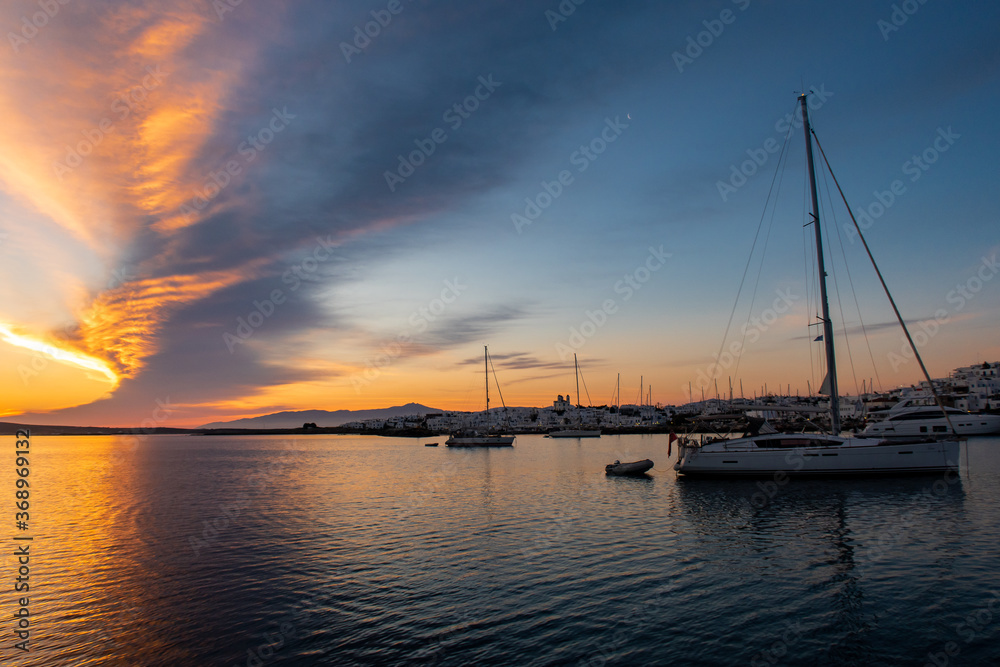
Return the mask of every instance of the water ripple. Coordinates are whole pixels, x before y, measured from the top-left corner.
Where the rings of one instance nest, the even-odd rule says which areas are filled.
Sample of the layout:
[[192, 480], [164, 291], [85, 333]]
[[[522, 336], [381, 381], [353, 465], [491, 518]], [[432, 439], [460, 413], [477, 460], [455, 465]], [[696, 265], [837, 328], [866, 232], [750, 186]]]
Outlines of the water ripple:
[[[797, 481], [770, 490], [750, 481], [677, 480], [669, 468], [663, 438], [614, 436], [580, 444], [521, 435], [512, 451], [454, 451], [409, 440], [341, 437], [201, 438], [156, 435], [134, 450], [128, 439], [111, 437], [37, 438], [42, 456], [33, 461], [33, 508], [39, 520], [32, 554], [34, 645], [26, 665], [505, 664], [921, 664], [954, 641], [965, 664], [997, 664], [1000, 621], [995, 537], [1000, 527], [1000, 438], [975, 438], [959, 483], [934, 485], [935, 479]], [[602, 466], [625, 452], [657, 462], [648, 479], [606, 478]]]

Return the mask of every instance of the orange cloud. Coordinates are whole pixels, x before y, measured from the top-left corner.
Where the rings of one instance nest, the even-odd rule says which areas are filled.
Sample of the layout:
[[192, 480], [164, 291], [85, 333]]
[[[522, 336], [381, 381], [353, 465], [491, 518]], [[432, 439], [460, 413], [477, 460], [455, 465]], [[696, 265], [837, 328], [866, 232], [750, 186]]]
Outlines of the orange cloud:
[[[122, 377], [133, 377], [157, 348], [157, 335], [177, 307], [202, 299], [253, 274], [256, 265], [225, 272], [146, 278], [109, 288], [106, 272], [131, 263], [139, 273], [167, 273], [168, 256], [122, 259], [132, 239], [152, 229], [171, 247], [170, 238], [178, 228], [197, 223], [205, 211], [180, 218], [178, 211], [207, 176], [196, 164], [230, 157], [240, 139], [234, 135], [230, 144], [223, 133], [217, 150], [212, 142], [231, 95], [259, 46], [256, 40], [239, 40], [218, 49], [199, 49], [196, 62], [191, 46], [212, 38], [219, 24], [210, 6], [192, 0], [168, 3], [141, 2], [118, 6], [69, 6], [17, 57], [0, 60], [0, 144], [0, 190], [26, 214], [5, 220], [5, 229], [13, 239], [33, 243], [27, 255], [18, 258], [17, 285], [46, 293], [46, 309], [31, 309], [20, 300], [17, 319], [0, 303], [0, 316], [19, 323], [0, 326], [0, 343], [98, 374], [113, 390]], [[79, 317], [74, 340], [53, 342], [42, 333], [63, 325], [67, 312]], [[23, 278], [32, 272], [46, 276], [29, 282]], [[60, 300], [65, 305], [57, 311], [50, 304]]]
[[133, 281], [114, 289], [103, 292], [80, 316], [80, 337], [83, 346], [94, 354], [102, 354], [115, 363], [123, 377], [133, 377], [143, 365], [143, 360], [157, 351], [156, 336], [162, 325], [178, 307], [205, 298], [215, 292], [242, 281], [253, 272], [255, 266], [251, 265], [242, 271], [220, 271], [194, 275], [182, 275]]

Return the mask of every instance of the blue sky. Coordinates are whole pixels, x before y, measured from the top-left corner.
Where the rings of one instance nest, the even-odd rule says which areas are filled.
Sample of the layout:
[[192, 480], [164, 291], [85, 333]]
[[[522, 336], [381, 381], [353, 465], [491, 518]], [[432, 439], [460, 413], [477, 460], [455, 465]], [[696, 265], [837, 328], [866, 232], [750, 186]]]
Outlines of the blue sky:
[[[0, 323], [25, 340], [44, 340], [106, 365], [119, 380], [94, 379], [94, 370], [54, 360], [33, 375], [17, 371], [40, 355], [8, 337], [1, 352], [13, 389], [7, 412], [27, 421], [136, 424], [166, 396], [176, 405], [166, 425], [189, 425], [286, 409], [376, 407], [413, 400], [443, 408], [478, 409], [481, 345], [490, 344], [510, 404], [543, 404], [572, 387], [572, 362], [561, 343], [579, 353], [594, 403], [607, 403], [619, 372], [627, 400], [642, 376], [659, 402], [680, 403], [717, 354], [779, 158], [774, 154], [724, 200], [718, 186], [755, 153], [783, 143], [782, 118], [798, 112], [797, 93], [814, 89], [812, 123], [854, 208], [867, 208], [896, 181], [899, 194], [865, 233], [906, 318], [942, 320], [923, 351], [934, 374], [1000, 355], [996, 337], [998, 291], [989, 259], [998, 248], [996, 162], [999, 52], [995, 38], [1000, 8], [981, 2], [894, 3], [845, 2], [581, 3], [432, 3], [241, 3], [220, 14], [211, 2], [66, 4], [28, 39], [13, 39], [3, 74], [9, 156], [0, 162], [5, 297]], [[805, 391], [823, 378], [807, 340], [811, 309], [803, 250], [803, 142], [793, 130], [762, 272], [752, 269], [733, 325], [737, 329], [789, 289], [796, 297], [735, 365], [717, 372], [720, 388], [742, 379], [748, 392], [766, 383]], [[918, 380], [916, 365], [893, 363], [899, 333], [878, 326], [893, 319], [856, 242], [842, 239], [870, 342], [852, 342], [853, 367], [841, 366], [843, 391], [877, 373], [884, 388]], [[114, 126], [79, 167], [61, 175], [54, 168], [106, 117]], [[538, 218], [518, 229], [513, 216], [557, 181], [566, 182]], [[12, 1], [1, 19], [15, 35], [38, 6]], [[431, 144], [412, 173], [397, 181], [399, 158]], [[570, 339], [610, 301], [612, 310], [579, 346]], [[837, 270], [849, 328], [858, 322], [845, 271]], [[144, 85], [125, 119], [113, 114], [115, 98]], [[953, 291], [979, 275], [979, 287], [961, 306]], [[927, 150], [935, 161], [918, 172], [906, 163]], [[80, 387], [73, 396], [50, 400], [55, 385]], [[846, 215], [838, 210], [827, 231], [843, 233]], [[649, 279], [630, 291], [621, 286], [627, 276]], [[367, 44], [354, 36], [377, 18]], [[238, 328], [259, 309], [260, 326]]]

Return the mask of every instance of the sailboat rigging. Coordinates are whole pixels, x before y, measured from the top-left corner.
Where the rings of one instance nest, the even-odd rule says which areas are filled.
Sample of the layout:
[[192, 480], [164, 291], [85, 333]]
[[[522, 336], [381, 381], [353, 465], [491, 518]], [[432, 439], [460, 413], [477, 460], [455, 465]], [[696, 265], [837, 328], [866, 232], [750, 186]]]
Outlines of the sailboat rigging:
[[450, 447], [479, 447], [512, 446], [516, 436], [503, 433], [496, 433], [489, 422], [490, 418], [489, 397], [489, 381], [490, 361], [488, 351], [488, 346], [484, 346], [484, 367], [486, 387], [486, 405], [485, 416], [487, 420], [487, 433], [480, 433], [475, 430], [463, 429], [451, 434], [445, 444]]
[[[578, 418], [578, 424], [576, 428], [572, 427], [559, 429], [548, 433], [548, 437], [553, 438], [594, 438], [602, 436], [600, 428], [588, 428], [583, 425], [582, 418]], [[581, 409], [579, 386], [579, 368], [576, 354], [574, 352], [574, 363], [576, 382], [576, 407], [578, 411]]]
[[[678, 459], [674, 467], [677, 472], [690, 476], [725, 476], [800, 475], [827, 476], [846, 475], [936, 473], [958, 471], [959, 441], [953, 434], [940, 439], [928, 438], [896, 439], [840, 436], [841, 425], [833, 326], [830, 316], [812, 143], [813, 133], [808, 117], [807, 96], [804, 92], [799, 98], [806, 141], [806, 152], [812, 208], [810, 224], [814, 226], [822, 315], [823, 335], [828, 373], [819, 392], [830, 397], [831, 433], [779, 433], [762, 420], [753, 420], [742, 437], [710, 439], [699, 443], [686, 438], [679, 441]], [[919, 353], [914, 345], [913, 350], [919, 360]], [[884, 289], [886, 284], [878, 272]]]

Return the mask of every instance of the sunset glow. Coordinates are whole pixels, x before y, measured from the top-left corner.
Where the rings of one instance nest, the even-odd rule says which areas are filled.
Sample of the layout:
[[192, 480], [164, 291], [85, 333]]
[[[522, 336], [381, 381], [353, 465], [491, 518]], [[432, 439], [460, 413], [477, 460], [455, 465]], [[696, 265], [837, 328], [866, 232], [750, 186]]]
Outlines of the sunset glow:
[[[812, 89], [814, 124], [905, 316], [926, 339], [922, 349], [932, 373], [942, 377], [955, 367], [1000, 358], [1000, 282], [996, 276], [998, 198], [992, 185], [998, 126], [986, 112], [998, 102], [995, 75], [978, 72], [982, 21], [957, 20], [931, 4], [889, 40], [877, 28], [878, 10], [863, 28], [824, 8], [823, 35], [788, 34], [778, 8], [737, 6], [735, 23], [690, 63], [676, 58], [705, 19], [698, 7], [656, 9], [661, 32], [634, 42], [625, 35], [651, 18], [636, 9], [587, 7], [552, 27], [541, 8], [521, 15], [409, 3], [365, 45], [355, 46], [356, 28], [372, 20], [370, 6], [304, 7], [296, 3], [140, 2], [66, 3], [28, 38], [18, 31], [38, 5], [14, 2], [2, 17], [11, 33], [0, 67], [0, 322], [0, 353], [8, 379], [0, 391], [0, 412], [28, 423], [137, 425], [166, 396], [177, 406], [166, 426], [186, 426], [283, 410], [375, 408], [414, 401], [445, 410], [482, 408], [481, 346], [490, 344], [508, 405], [544, 405], [573, 388], [572, 352], [578, 353], [592, 404], [609, 403], [620, 373], [623, 400], [638, 400], [640, 383], [665, 405], [733, 391], [815, 391], [825, 372], [816, 344], [815, 273], [803, 251], [802, 136], [794, 128], [795, 88]], [[920, 368], [900, 351], [902, 339], [844, 212], [829, 208], [826, 218], [843, 392], [916, 383]], [[784, 203], [754, 240], [774, 174]], [[930, 38], [957, 47], [937, 56], [916, 48]], [[507, 52], [493, 36], [521, 34], [525, 45]], [[781, 294], [791, 295], [772, 319], [767, 310]], [[483, 21], [466, 35], [468, 13]], [[787, 163], [775, 171], [787, 135]], [[903, 65], [927, 76], [899, 77]], [[871, 49], [846, 48], [861, 38]]]

